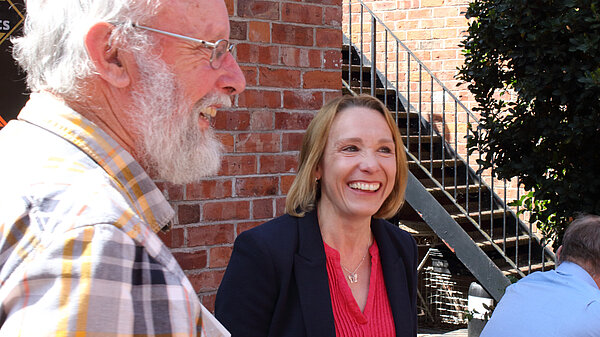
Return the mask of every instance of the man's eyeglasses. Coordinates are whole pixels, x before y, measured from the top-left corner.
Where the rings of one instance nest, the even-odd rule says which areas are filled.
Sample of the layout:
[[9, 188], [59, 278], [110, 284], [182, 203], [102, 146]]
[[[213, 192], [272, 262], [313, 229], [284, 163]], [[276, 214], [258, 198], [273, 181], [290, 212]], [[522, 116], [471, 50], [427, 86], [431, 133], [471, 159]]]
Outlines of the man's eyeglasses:
[[182, 35], [160, 30], [153, 28], [148, 27], [137, 24], [133, 24], [133, 28], [134, 27], [146, 30], [165, 35], [178, 38], [197, 43], [202, 47], [212, 49], [212, 52], [210, 60], [210, 64], [213, 69], [218, 69], [221, 67], [222, 63], [226, 56], [227, 52], [231, 52], [234, 48], [234, 44], [225, 39], [221, 39], [215, 42], [214, 43], [194, 38]]

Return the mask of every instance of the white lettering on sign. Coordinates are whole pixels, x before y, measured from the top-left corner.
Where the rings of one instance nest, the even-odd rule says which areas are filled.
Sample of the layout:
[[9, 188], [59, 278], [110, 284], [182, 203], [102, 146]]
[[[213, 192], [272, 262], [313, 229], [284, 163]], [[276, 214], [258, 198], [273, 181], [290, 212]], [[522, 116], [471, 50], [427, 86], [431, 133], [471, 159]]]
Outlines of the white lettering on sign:
[[6, 20], [0, 20], [0, 26], [2, 31], [9, 31], [11, 27], [10, 26], [10, 21]]

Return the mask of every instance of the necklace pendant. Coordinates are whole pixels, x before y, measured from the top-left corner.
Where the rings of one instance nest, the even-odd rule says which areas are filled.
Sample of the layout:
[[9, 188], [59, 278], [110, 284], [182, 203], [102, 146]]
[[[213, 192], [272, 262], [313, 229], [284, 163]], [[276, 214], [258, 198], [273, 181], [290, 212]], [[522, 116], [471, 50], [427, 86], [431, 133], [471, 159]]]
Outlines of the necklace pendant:
[[350, 283], [357, 283], [358, 281], [358, 275], [355, 273], [349, 273], [349, 275], [347, 277]]

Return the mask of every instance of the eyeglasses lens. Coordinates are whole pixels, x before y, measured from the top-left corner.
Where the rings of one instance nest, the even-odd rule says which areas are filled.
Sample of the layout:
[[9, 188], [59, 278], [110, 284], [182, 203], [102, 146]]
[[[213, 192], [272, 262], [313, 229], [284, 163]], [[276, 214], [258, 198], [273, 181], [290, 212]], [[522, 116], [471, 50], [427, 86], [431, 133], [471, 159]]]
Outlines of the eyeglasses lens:
[[212, 67], [216, 69], [220, 68], [223, 61], [227, 52], [231, 49], [230, 46], [229, 42], [226, 40], [219, 40], [216, 45], [213, 51], [213, 54], [211, 59], [211, 63]]

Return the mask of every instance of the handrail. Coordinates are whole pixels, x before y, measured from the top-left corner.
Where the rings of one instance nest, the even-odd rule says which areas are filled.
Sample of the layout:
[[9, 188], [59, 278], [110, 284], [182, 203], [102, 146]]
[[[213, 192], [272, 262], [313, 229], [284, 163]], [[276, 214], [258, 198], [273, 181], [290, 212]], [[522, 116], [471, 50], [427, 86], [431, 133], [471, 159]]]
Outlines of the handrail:
[[[446, 87], [422, 61], [396, 36], [393, 32], [365, 3], [361, 0], [355, 0], [359, 3], [371, 14], [372, 18], [376, 20], [379, 24], [383, 26], [388, 33], [391, 34], [394, 39], [416, 60], [419, 65], [423, 67], [426, 72], [437, 82], [437, 84], [444, 88], [453, 99], [468, 113], [471, 117], [476, 118], [466, 106]], [[352, 4], [352, 0], [350, 0], [350, 5]]]

